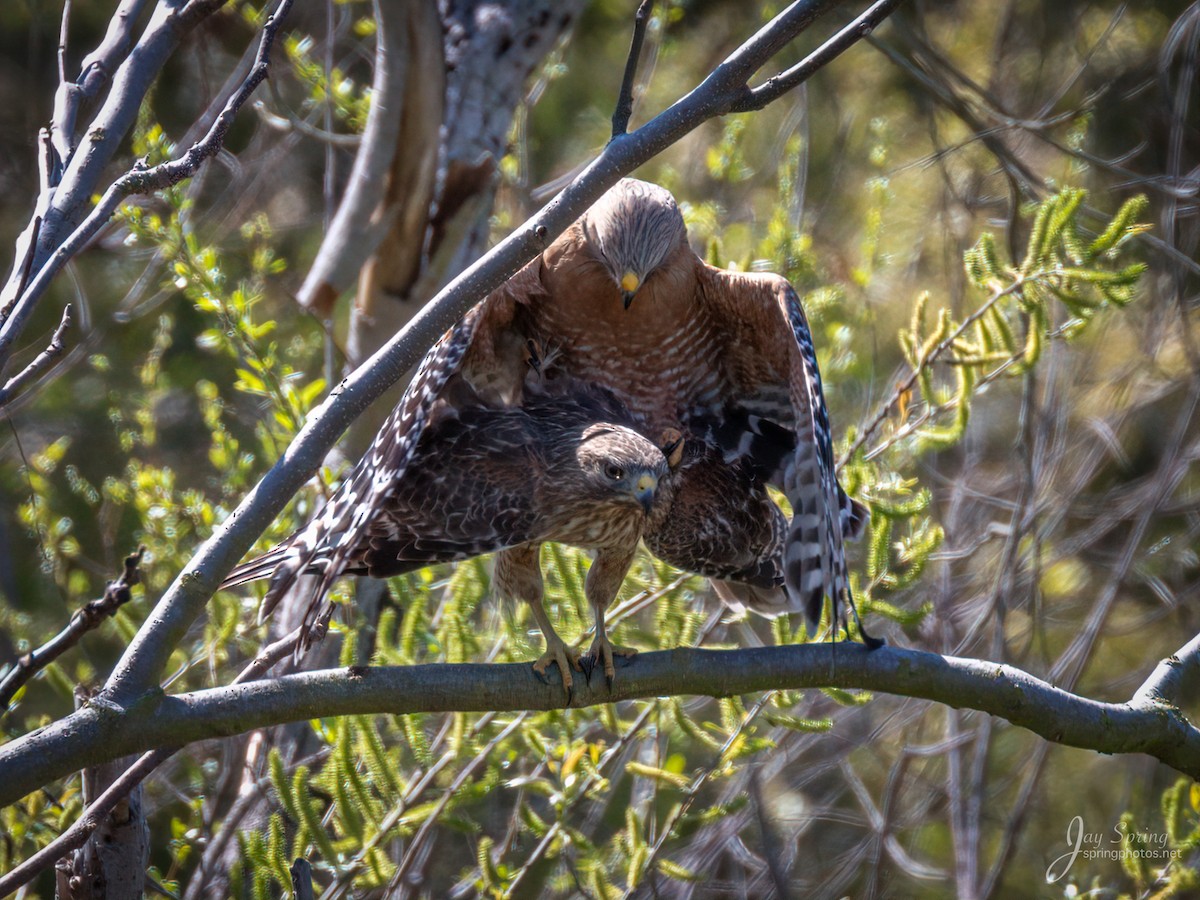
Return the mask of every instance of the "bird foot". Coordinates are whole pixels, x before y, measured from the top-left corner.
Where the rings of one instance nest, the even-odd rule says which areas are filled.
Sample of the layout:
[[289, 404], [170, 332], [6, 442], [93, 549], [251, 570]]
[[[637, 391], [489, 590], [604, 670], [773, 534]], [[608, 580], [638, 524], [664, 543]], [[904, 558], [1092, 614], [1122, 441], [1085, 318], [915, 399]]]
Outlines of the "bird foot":
[[533, 670], [545, 680], [546, 672], [549, 665], [557, 663], [569, 705], [573, 681], [571, 670], [583, 671], [580, 662], [580, 651], [576, 648], [572, 648], [560, 639], [554, 640], [547, 640], [547, 649], [532, 665]]
[[604, 634], [598, 634], [587, 654], [581, 660], [586, 665], [589, 676], [592, 667], [598, 664], [603, 664], [607, 688], [611, 689], [615, 674], [615, 657], [619, 656], [627, 658], [633, 657], [639, 652], [635, 649], [612, 644]]

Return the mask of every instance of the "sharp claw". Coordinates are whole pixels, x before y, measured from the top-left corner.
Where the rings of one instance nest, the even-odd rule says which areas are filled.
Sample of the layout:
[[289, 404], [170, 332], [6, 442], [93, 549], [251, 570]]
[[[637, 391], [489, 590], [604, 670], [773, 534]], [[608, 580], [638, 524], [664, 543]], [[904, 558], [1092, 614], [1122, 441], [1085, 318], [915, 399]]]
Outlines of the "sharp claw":
[[531, 665], [535, 673], [544, 684], [551, 683], [548, 674], [548, 668], [553, 664], [558, 668], [566, 699], [566, 706], [570, 705], [572, 697], [572, 680], [571, 669], [581, 670], [578, 661], [565, 645], [561, 646], [549, 645], [545, 653]]
[[876, 650], [886, 645], [886, 640], [872, 636], [864, 632], [861, 632], [863, 642], [868, 649], [869, 650]]

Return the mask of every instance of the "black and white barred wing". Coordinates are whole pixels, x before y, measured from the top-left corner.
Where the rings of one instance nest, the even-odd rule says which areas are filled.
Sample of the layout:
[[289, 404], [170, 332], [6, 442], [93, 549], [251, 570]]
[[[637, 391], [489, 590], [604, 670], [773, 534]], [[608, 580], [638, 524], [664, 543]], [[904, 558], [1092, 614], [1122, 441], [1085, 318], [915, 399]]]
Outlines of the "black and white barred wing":
[[303, 574], [319, 574], [319, 580], [305, 589], [308, 596], [301, 641], [306, 644], [310, 628], [320, 619], [327, 619], [329, 610], [321, 611], [321, 601], [338, 576], [346, 569], [351, 554], [361, 545], [364, 534], [407, 469], [440, 395], [461, 365], [480, 318], [480, 307], [476, 307], [446, 333], [426, 355], [401, 399], [377, 435], [373, 445], [319, 513], [305, 527], [261, 557], [235, 568], [220, 587], [227, 588], [270, 575], [271, 581], [258, 615], [261, 623]]
[[783, 546], [783, 572], [790, 607], [804, 612], [812, 632], [819, 623], [826, 596], [831, 600], [834, 623], [845, 622], [844, 600], [852, 605], [843, 538], [857, 536], [867, 520], [867, 509], [845, 495], [837, 482], [830, 424], [812, 337], [797, 294], [786, 280], [776, 275], [746, 275], [706, 267], [704, 295], [728, 322], [729, 350], [722, 362], [728, 383], [725, 407], [717, 412], [727, 420], [715, 429], [729, 456], [754, 463], [769, 482], [781, 488], [794, 510]]

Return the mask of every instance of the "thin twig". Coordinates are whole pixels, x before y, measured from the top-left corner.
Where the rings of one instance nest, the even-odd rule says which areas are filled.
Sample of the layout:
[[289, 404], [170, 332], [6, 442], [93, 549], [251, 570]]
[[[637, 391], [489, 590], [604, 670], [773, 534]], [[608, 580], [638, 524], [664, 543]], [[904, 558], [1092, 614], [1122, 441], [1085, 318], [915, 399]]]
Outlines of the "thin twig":
[[1032, 273], [1015, 275], [1013, 282], [1002, 289], [996, 291], [928, 354], [906, 379], [897, 385], [890, 396], [880, 407], [876, 414], [861, 430], [856, 439], [838, 462], [839, 470], [867, 442], [886, 418], [895, 404], [914, 387], [925, 365], [934, 362], [1001, 299], [1019, 291], [1032, 281], [1045, 277], [1054, 272], [1043, 270]]
[[554, 823], [531, 853], [522, 862], [521, 868], [516, 871], [504, 892], [503, 898], [511, 897], [526, 876], [543, 857], [561, 831], [568, 814], [572, 808], [589, 795], [592, 785], [600, 781], [609, 763], [616, 759], [623, 751], [625, 746], [641, 729], [652, 713], [657, 710], [657, 704], [646, 704], [637, 717], [611, 747], [606, 750], [595, 767], [595, 771], [588, 774], [584, 782], [567, 800]]
[[619, 94], [612, 120], [612, 139], [626, 134], [633, 107], [633, 89], [639, 60], [652, 5], [654, 0], [643, 0], [636, 11], [633, 34]]
[[60, 85], [66, 82], [66, 54], [71, 6], [71, 0], [65, 0], [61, 17], [59, 40], [57, 51], [57, 60], [59, 81]]
[[762, 790], [761, 779], [758, 768], [751, 768], [748, 781], [749, 793], [760, 835], [763, 856], [767, 864], [767, 870], [774, 888], [776, 900], [787, 900], [791, 893], [788, 886], [788, 873], [781, 855], [778, 836], [768, 814]]
[[287, 657], [291, 656], [297, 643], [301, 630], [299, 626], [283, 637], [260, 649], [259, 654], [255, 658], [234, 680], [231, 684], [240, 684], [257, 680], [262, 677], [278, 662]]
[[867, 36], [893, 12], [904, 0], [878, 0], [804, 59], [784, 72], [768, 79], [762, 84], [747, 91], [731, 108], [730, 112], [742, 112], [759, 110], [806, 81], [814, 73], [861, 39]]
[[0, 707], [6, 708], [14, 695], [40, 671], [80, 641], [85, 634], [99, 626], [104, 620], [115, 615], [120, 607], [131, 599], [131, 588], [140, 582], [139, 566], [146, 548], [141, 545], [137, 551], [125, 558], [123, 571], [117, 580], [109, 582], [102, 597], [89, 602], [73, 614], [68, 625], [48, 642], [19, 658], [0, 681]]
[[[761, 696], [752, 709], [748, 711], [736, 728], [731, 732], [719, 752], [715, 761], [694, 777], [681, 801], [674, 807], [664, 823], [657, 839], [644, 859], [641, 872], [647, 879], [652, 877], [654, 865], [666, 842], [673, 834], [676, 827], [683, 817], [689, 811], [700, 791], [712, 776], [727, 763], [726, 755], [747, 728], [757, 717], [765, 706], [774, 699], [776, 691], [768, 691]], [[635, 892], [632, 886], [624, 895], [627, 899]]]
[[432, 811], [424, 820], [411, 841], [408, 849], [390, 880], [386, 894], [390, 896], [399, 888], [429, 833], [449, 803], [491, 754], [498, 745], [523, 723], [528, 714], [523, 712], [517, 716], [484, 747], [459, 773]]
[[72, 323], [72, 306], [68, 303], [64, 308], [62, 318], [46, 348], [40, 353], [20, 372], [7, 381], [0, 390], [0, 408], [6, 406], [26, 384], [31, 383], [50, 367], [56, 358], [62, 354], [65, 348], [64, 335]]

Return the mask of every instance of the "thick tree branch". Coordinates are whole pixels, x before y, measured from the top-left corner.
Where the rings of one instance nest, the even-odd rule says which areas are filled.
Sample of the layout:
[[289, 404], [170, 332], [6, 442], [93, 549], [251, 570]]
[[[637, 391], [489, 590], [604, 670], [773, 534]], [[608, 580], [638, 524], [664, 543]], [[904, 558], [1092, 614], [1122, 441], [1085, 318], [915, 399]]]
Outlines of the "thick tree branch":
[[[376, 2], [374, 6], [376, 23], [376, 48], [370, 110], [348, 182], [336, 214], [321, 244], [297, 297], [302, 306], [316, 308], [321, 317], [329, 316], [336, 298], [351, 283], [391, 226], [397, 210], [393, 208], [381, 218], [372, 217], [371, 212], [380, 205], [380, 192], [397, 151], [397, 138], [400, 133], [405, 93], [409, 39], [407, 19], [414, 9], [409, 5]], [[435, 131], [440, 118], [433, 125]]]
[[1195, 683], [1200, 680], [1200, 634], [1172, 656], [1160, 661], [1151, 675], [1135, 694], [1130, 703], [1145, 705], [1156, 703], [1177, 704], [1181, 702], [1188, 688], [1192, 687], [1191, 696], [1195, 696]]
[[6, 896], [33, 879], [71, 851], [83, 846], [91, 835], [99, 828], [111, 811], [159, 765], [171, 756], [178, 748], [160, 748], [145, 753], [102, 793], [69, 828], [53, 841], [0, 878], [0, 896]]
[[[160, 765], [177, 751], [178, 746], [148, 750], [94, 801], [87, 806], [83, 815], [56, 839], [24, 862], [0, 878], [0, 897], [27, 883], [71, 851], [82, 846], [103, 822], [110, 811]], [[261, 649], [256, 658], [233, 680], [235, 685], [261, 678], [273, 665], [293, 652], [299, 632], [298, 627], [283, 638]], [[126, 561], [126, 577], [130, 571], [131, 556]], [[139, 548], [138, 559], [145, 548]], [[136, 565], [133, 569], [136, 584]]]
[[[1192, 777], [1200, 779], [1200, 731], [1173, 705], [1139, 696], [1127, 703], [1105, 703], [1074, 695], [1011, 666], [890, 647], [871, 651], [858, 644], [843, 643], [731, 650], [682, 649], [641, 654], [620, 669], [610, 693], [601, 678], [576, 681], [570, 705], [574, 707], [681, 694], [721, 697], [768, 690], [831, 687], [887, 692], [990, 713], [1057, 743], [1107, 753], [1146, 753]], [[10, 804], [28, 792], [78, 769], [154, 748], [231, 735], [275, 724], [328, 716], [476, 711], [547, 710], [562, 707], [563, 691], [557, 680], [541, 681], [527, 663], [503, 664], [451, 664], [324, 670], [179, 695], [146, 694], [138, 705], [123, 710], [97, 698], [81, 712], [0, 747], [0, 805]]]
[[747, 81], [782, 48], [834, 4], [834, 0], [797, 0], [761, 29], [714, 70], [701, 85], [634, 132], [612, 140], [582, 173], [543, 209], [455, 279], [377, 353], [339, 384], [322, 406], [311, 415], [286, 452], [200, 550], [168, 590], [123, 656], [106, 688], [105, 697], [121, 706], [135, 701], [139, 694], [153, 689], [170, 653], [226, 574], [321, 463], [329, 449], [356, 416], [414, 365], [439, 336], [472, 306], [528, 262], [619, 179], [713, 117], [725, 114], [748, 90]]

